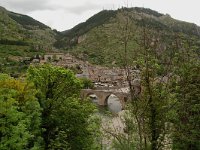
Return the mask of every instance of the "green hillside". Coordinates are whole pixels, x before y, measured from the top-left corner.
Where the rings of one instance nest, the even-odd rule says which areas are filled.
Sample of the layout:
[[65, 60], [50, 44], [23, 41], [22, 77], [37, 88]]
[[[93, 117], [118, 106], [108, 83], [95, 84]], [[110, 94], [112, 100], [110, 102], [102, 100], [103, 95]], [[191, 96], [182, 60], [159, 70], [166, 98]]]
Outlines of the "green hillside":
[[90, 18], [85, 22], [79, 24], [71, 29], [72, 30], [63, 31], [63, 34], [67, 36], [72, 37], [77, 35], [81, 35], [87, 32], [93, 28], [97, 26], [99, 26], [103, 24], [110, 19], [110, 18], [115, 16], [116, 12], [111, 10], [109, 11], [110, 10], [106, 10], [102, 11], [96, 14]]
[[15, 13], [8, 11], [4, 8], [0, 7], [0, 57], [0, 65], [1, 63], [0, 70], [3, 72], [11, 73], [16, 72], [23, 71], [26, 67], [27, 69], [27, 65], [22, 63], [23, 59], [27, 57], [32, 57], [38, 54], [42, 54], [47, 50], [51, 50], [53, 49], [53, 45], [56, 40], [55, 38], [57, 33], [53, 31], [47, 26], [39, 22], [28, 16]]
[[149, 9], [141, 8], [124, 8], [114, 11], [103, 11], [93, 16], [85, 22], [80, 24], [68, 31], [63, 32], [64, 37], [59, 40], [65, 42], [65, 44], [62, 48], [68, 49], [70, 51], [79, 58], [85, 60], [89, 60], [90, 62], [95, 64], [111, 66], [111, 64], [117, 65], [121, 65], [121, 56], [124, 49], [123, 39], [124, 37], [126, 22], [128, 18], [128, 29], [130, 33], [129, 41], [127, 47], [129, 54], [133, 54], [134, 51], [139, 51], [138, 40], [142, 38], [141, 35], [144, 26], [148, 30], [153, 40], [159, 38], [160, 47], [167, 47], [167, 45], [172, 45], [177, 37], [182, 41], [186, 41], [189, 39], [198, 46], [200, 42], [200, 33], [199, 35], [200, 28], [195, 24], [177, 20], [172, 18], [168, 15], [165, 15]]
[[159, 55], [161, 55], [164, 49], [166, 54], [173, 50], [168, 45], [172, 45], [178, 41], [181, 46], [180, 41], [190, 41], [195, 46], [195, 50], [199, 55], [200, 39], [200, 27], [192, 23], [189, 23], [171, 18], [169, 15], [165, 15], [150, 9], [134, 7], [136, 8], [124, 8], [116, 10], [104, 10], [94, 15], [85, 22], [79, 24], [70, 30], [59, 32], [52, 30], [47, 26], [28, 16], [8, 11], [4, 8], [0, 7], [0, 63], [0, 71], [11, 73], [17, 71], [22, 71], [27, 68], [27, 65], [23, 63], [23, 59], [30, 58], [39, 54], [43, 54], [47, 51], [50, 51], [54, 49], [61, 50], [66, 50], [72, 54], [83, 60], [88, 61], [94, 64], [110, 66], [117, 66], [122, 65], [122, 62], [124, 54], [124, 48], [125, 30], [126, 24], [129, 34], [129, 38], [126, 46], [128, 55], [132, 57], [133, 61], [137, 56], [136, 52], [139, 52], [141, 44], [143, 28], [145, 27], [151, 36], [149, 42], [157, 40], [159, 41]]
[[38, 27], [40, 29], [48, 29], [49, 27], [43, 24], [36, 20], [35, 20], [32, 18], [26, 15], [18, 14], [13, 12], [9, 12], [8, 14], [10, 18], [11, 18], [19, 24], [23, 26], [24, 28], [31, 29], [31, 27]]
[[57, 42], [53, 45], [58, 48], [70, 48], [75, 45], [77, 44], [78, 37], [88, 32], [94, 28], [98, 26], [100, 26], [107, 22], [110, 18], [115, 17], [116, 13], [115, 11], [109, 10], [104, 10], [96, 14], [90, 18], [85, 22], [79, 24], [72, 28], [72, 29], [61, 32], [63, 33], [58, 33], [57, 38]]

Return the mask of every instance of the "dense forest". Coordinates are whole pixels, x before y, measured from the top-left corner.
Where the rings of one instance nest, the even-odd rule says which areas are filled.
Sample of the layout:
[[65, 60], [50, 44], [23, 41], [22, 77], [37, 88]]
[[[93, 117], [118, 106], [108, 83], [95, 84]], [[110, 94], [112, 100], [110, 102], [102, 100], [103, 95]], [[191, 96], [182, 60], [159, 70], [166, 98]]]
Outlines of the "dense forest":
[[80, 100], [79, 95], [80, 90], [83, 86], [83, 82], [77, 79], [71, 71], [48, 65], [43, 65], [45, 66], [30, 67], [27, 72], [26, 79], [15, 79], [5, 74], [0, 74], [0, 117], [0, 135], [1, 139], [0, 146], [0, 150], [15, 149], [88, 149], [96, 149], [98, 136], [98, 120], [91, 116], [95, 111], [95, 107], [89, 102], [87, 100], [83, 101]]

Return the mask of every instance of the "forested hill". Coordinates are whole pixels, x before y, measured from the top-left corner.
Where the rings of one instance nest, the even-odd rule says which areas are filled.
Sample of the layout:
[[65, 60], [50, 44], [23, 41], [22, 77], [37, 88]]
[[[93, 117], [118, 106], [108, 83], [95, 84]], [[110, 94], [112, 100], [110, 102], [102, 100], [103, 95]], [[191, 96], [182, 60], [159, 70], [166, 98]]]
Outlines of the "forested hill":
[[[161, 29], [170, 28], [174, 31], [177, 32], [190, 33], [188, 34], [196, 35], [200, 36], [200, 27], [193, 23], [183, 22], [185, 21], [179, 21], [170, 17], [171, 16], [167, 14], [165, 15], [153, 10], [146, 8], [134, 7], [136, 8], [124, 8], [116, 10], [104, 10], [96, 14], [90, 18], [85, 22], [79, 24], [72, 28], [72, 29], [61, 32], [68, 37], [80, 36], [81, 35], [87, 32], [93, 28], [102, 25], [107, 22], [113, 17], [117, 17], [115, 16], [122, 11], [125, 11], [132, 14], [133, 15], [143, 14], [145, 17], [145, 19], [147, 19], [145, 23], [151, 23], [148, 25], [151, 25], [157, 27], [159, 26]], [[151, 22], [149, 22], [150, 20], [148, 19], [152, 19]]]
[[93, 28], [101, 25], [108, 21], [109, 21], [110, 18], [115, 16], [116, 15], [116, 11], [110, 10], [104, 10], [96, 14], [90, 18], [85, 22], [79, 24], [72, 28], [73, 29], [67, 30], [62, 32], [63, 34], [69, 37], [73, 37], [77, 35], [81, 35], [87, 32]]
[[36, 20], [26, 15], [19, 14], [17, 13], [11, 12], [2, 7], [0, 7], [0, 33], [1, 35], [0, 40], [2, 41], [7, 40], [9, 44], [9, 41], [20, 41], [26, 43], [26, 45], [31, 45], [31, 44], [35, 45], [37, 44], [39, 46], [44, 47], [48, 45], [53, 45], [53, 42], [55, 42], [55, 37], [56, 33], [55, 32], [51, 30], [51, 28]]
[[17, 71], [21, 71], [25, 69], [26, 69], [26, 65], [22, 64], [20, 64], [20, 60], [22, 60], [26, 57], [32, 57], [36, 55], [37, 54], [43, 54], [45, 51], [54, 49], [53, 45], [56, 40], [56, 38], [57, 32], [51, 30], [51, 28], [36, 20], [26, 15], [24, 15], [16, 13], [9, 11], [2, 7], [0, 7], [0, 65], [0, 71], [10, 73]]
[[[174, 19], [169, 15], [165, 15], [150, 9], [134, 7], [136, 8], [123, 8], [116, 10], [104, 10], [94, 15], [85, 22], [79, 24], [73, 28], [62, 32], [58, 32], [55, 30], [51, 30], [51, 28], [28, 16], [9, 11], [0, 6], [0, 63], [2, 64], [0, 68], [3, 72], [11, 72], [14, 70], [19, 70], [19, 61], [25, 57], [32, 57], [38, 54], [43, 54], [47, 51], [55, 49], [58, 50], [67, 50], [79, 58], [95, 64], [104, 65], [120, 65], [121, 57], [121, 53], [124, 47], [122, 39], [126, 22], [128, 18], [129, 28], [131, 34], [127, 48], [128, 51], [139, 48], [135, 39], [141, 38], [141, 30], [145, 27], [150, 31], [153, 39], [159, 38], [162, 43], [160, 47], [167, 47], [168, 43], [173, 43], [174, 39], [180, 38], [185, 40], [190, 39], [195, 46], [199, 48], [200, 29], [197, 25]], [[9, 68], [4, 66], [10, 66], [11, 70]]]
[[104, 10], [96, 14], [90, 18], [85, 22], [83, 22], [77, 25], [71, 29], [70, 30], [66, 30], [60, 33], [57, 37], [57, 42], [55, 44], [56, 47], [59, 48], [64, 48], [73, 46], [77, 44], [78, 37], [88, 32], [94, 28], [102, 25], [110, 20], [110, 18], [115, 17], [116, 13], [116, 11], [110, 10]]
[[8, 16], [18, 23], [19, 24], [23, 26], [24, 28], [31, 29], [35, 27], [41, 29], [48, 29], [49, 27], [42, 23], [26, 15], [24, 15], [12, 12], [10, 12], [9, 11]]
[[151, 33], [152, 39], [158, 38], [161, 44], [161, 47], [167, 47], [167, 45], [172, 44], [175, 39], [179, 38], [182, 40], [192, 39], [195, 45], [199, 46], [200, 31], [200, 27], [193, 23], [189, 23], [187, 22], [174, 19], [168, 14], [162, 14], [156, 11], [150, 9], [142, 8], [134, 7], [136, 8], [123, 8], [116, 10], [104, 10], [93, 16], [86, 21], [76, 26], [70, 30], [62, 32], [63, 37], [57, 40], [55, 47], [64, 48], [69, 50], [77, 56], [82, 59], [87, 60], [95, 64], [105, 65], [109, 65], [113, 63], [119, 64], [120, 56], [117, 56], [124, 47], [122, 40], [127, 20], [128, 20], [128, 29], [131, 35], [129, 42], [128, 49], [136, 49], [138, 44], [135, 40], [136, 37], [139, 41], [143, 27]]

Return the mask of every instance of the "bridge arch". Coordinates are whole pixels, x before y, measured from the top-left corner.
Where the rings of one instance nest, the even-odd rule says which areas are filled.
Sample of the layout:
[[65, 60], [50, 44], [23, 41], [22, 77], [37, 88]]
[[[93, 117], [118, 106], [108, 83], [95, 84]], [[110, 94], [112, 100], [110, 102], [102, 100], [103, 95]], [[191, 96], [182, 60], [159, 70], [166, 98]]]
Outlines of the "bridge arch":
[[118, 96], [119, 101], [121, 104], [121, 108], [124, 109], [125, 107], [125, 102], [127, 101], [128, 97], [127, 93], [117, 92], [108, 91], [102, 90], [84, 89], [81, 92], [81, 96], [83, 99], [88, 97], [89, 95], [93, 94], [97, 96], [98, 100], [98, 105], [104, 106], [108, 105], [108, 100], [109, 98], [112, 94], [116, 96], [117, 98]]
[[[98, 99], [99, 99], [98, 95], [94, 92], [90, 92], [88, 93], [87, 93], [85, 97], [88, 98], [89, 97], [93, 103], [98, 103]], [[95, 95], [96, 97], [97, 98], [92, 98], [91, 95]]]
[[98, 97], [96, 93], [94, 92], [90, 92], [88, 93], [87, 93], [85, 97], [90, 97], [90, 95], [96, 95]]
[[104, 102], [107, 107], [108, 105], [108, 107], [111, 111], [116, 113], [122, 110], [123, 108], [122, 101], [121, 103], [120, 97], [117, 96], [117, 94], [111, 93], [106, 97]]

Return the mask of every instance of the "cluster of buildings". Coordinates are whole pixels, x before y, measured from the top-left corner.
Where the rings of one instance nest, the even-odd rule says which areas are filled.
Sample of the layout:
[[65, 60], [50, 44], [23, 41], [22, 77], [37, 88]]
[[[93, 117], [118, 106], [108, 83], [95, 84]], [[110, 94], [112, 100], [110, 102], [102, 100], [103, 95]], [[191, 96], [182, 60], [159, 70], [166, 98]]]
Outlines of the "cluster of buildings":
[[99, 85], [106, 86], [104, 85], [117, 86], [122, 86], [126, 84], [126, 76], [124, 70], [119, 68], [111, 68], [93, 65], [87, 62], [82, 61], [69, 54], [61, 53], [49, 53], [42, 56], [44, 57], [38, 56], [32, 60], [32, 63], [38, 63], [42, 64], [50, 62], [52, 64], [57, 66], [61, 66], [65, 68], [71, 68], [77, 70], [77, 77], [83, 78], [87, 78], [91, 80], [95, 83], [99, 83]]

